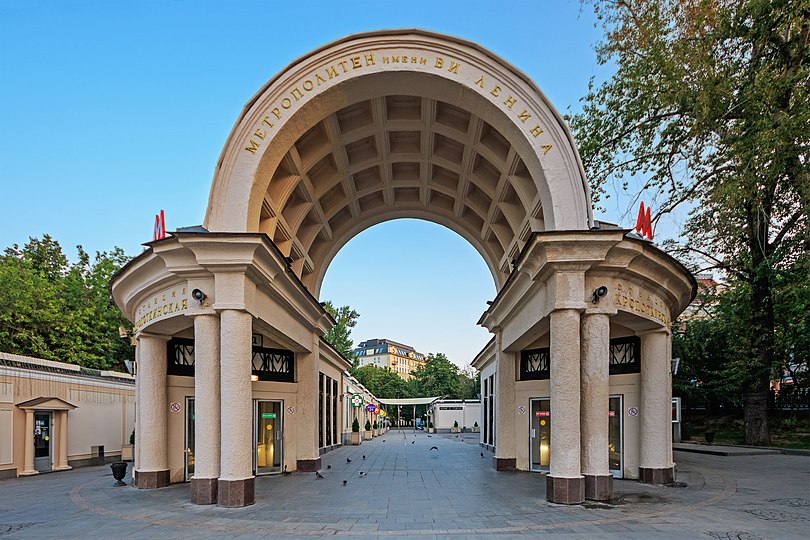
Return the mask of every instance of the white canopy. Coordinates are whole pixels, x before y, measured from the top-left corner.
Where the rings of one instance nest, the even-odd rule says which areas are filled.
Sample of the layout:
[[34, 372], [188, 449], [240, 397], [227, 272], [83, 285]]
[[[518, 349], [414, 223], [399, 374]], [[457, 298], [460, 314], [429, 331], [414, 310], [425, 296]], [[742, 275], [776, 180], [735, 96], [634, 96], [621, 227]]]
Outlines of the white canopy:
[[413, 405], [430, 404], [437, 400], [442, 399], [442, 395], [438, 397], [416, 398], [392, 399], [388, 399], [376, 398], [381, 404], [390, 405]]

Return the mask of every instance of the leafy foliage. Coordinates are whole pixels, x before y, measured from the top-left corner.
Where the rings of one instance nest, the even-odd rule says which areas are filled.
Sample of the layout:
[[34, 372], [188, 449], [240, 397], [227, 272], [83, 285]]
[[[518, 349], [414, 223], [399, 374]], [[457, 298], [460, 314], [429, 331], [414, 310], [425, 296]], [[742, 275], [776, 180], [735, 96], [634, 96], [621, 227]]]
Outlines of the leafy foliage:
[[766, 409], [769, 376], [782, 361], [774, 313], [774, 297], [781, 275], [799, 270], [806, 282], [808, 266], [805, 262], [810, 244], [810, 177], [807, 166], [810, 150], [807, 128], [810, 123], [810, 0], [592, 0], [593, 7], [605, 26], [605, 37], [597, 46], [598, 61], [616, 67], [616, 75], [599, 86], [591, 85], [582, 110], [571, 122], [593, 189], [595, 203], [608, 196], [605, 187], [619, 185], [626, 189], [633, 183], [659, 207], [653, 222], [685, 202], [691, 207], [685, 241], [667, 246], [673, 253], [688, 256], [694, 268], [721, 269], [732, 281], [740, 314], [745, 314], [746, 325], [738, 324], [730, 342], [738, 349], [737, 361], [746, 395], [746, 443], [764, 443], [769, 440]]
[[324, 335], [324, 339], [334, 347], [347, 359], [352, 359], [353, 342], [351, 338], [351, 329], [355, 327], [360, 314], [348, 306], [342, 306], [336, 309], [330, 300], [323, 304], [324, 309], [335, 319], [336, 325], [332, 328]]
[[129, 260], [120, 248], [98, 253], [92, 261], [87, 253], [79, 245], [78, 262], [70, 264], [57, 241], [45, 234], [42, 239], [32, 238], [22, 247], [15, 245], [7, 249], [0, 257], [0, 350], [7, 352], [75, 364], [98, 369], [124, 369], [124, 361], [133, 357], [133, 349], [127, 340], [119, 338], [120, 325], [128, 330], [132, 327], [111, 299], [108, 288], [111, 276]]
[[480, 377], [472, 379], [459, 372], [458, 367], [454, 364], [442, 353], [427, 355], [425, 364], [412, 373], [411, 377], [407, 382], [388, 368], [379, 367], [369, 364], [351, 370], [351, 374], [373, 394], [379, 398], [388, 399], [423, 397], [446, 396], [451, 399], [476, 399], [480, 392]]

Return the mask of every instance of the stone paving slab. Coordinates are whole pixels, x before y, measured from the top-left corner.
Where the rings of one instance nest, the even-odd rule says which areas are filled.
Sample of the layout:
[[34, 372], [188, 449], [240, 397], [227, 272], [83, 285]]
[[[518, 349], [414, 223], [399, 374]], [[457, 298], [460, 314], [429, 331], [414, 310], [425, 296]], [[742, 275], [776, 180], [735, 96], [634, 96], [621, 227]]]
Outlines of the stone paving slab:
[[535, 538], [542, 536], [565, 538], [740, 538], [748, 540], [806, 538], [810, 525], [810, 457], [770, 455], [728, 457], [677, 452], [678, 478], [686, 487], [648, 486], [629, 480], [615, 481], [616, 498], [608, 504], [556, 505], [545, 501], [545, 477], [534, 473], [495, 473], [490, 453], [482, 459], [476, 438], [392, 432], [358, 447], [345, 447], [323, 455], [322, 480], [309, 473], [256, 478], [256, 505], [236, 510], [190, 504], [188, 483], [155, 490], [114, 487], [109, 467], [93, 467], [45, 475], [0, 481], [0, 540], [7, 538], [159, 538], [163, 539], [248, 538], [295, 538], [337, 536], [390, 540], [396, 538]]

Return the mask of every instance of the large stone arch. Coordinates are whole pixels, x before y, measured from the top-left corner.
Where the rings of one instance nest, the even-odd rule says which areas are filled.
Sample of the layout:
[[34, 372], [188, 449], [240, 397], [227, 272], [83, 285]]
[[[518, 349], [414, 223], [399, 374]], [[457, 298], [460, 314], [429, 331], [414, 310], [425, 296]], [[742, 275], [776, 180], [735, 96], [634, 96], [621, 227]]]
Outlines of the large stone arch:
[[215, 232], [266, 232], [292, 263], [293, 270], [316, 297], [330, 260], [349, 239], [369, 226], [391, 219], [411, 216], [447, 226], [469, 241], [485, 259], [499, 288], [506, 282], [513, 261], [533, 232], [553, 230], [587, 230], [592, 224], [589, 191], [578, 153], [565, 123], [534, 83], [508, 63], [473, 43], [420, 30], [393, 30], [350, 36], [323, 47], [293, 62], [263, 87], [246, 105], [227, 140], [217, 165], [205, 220], [206, 229]]

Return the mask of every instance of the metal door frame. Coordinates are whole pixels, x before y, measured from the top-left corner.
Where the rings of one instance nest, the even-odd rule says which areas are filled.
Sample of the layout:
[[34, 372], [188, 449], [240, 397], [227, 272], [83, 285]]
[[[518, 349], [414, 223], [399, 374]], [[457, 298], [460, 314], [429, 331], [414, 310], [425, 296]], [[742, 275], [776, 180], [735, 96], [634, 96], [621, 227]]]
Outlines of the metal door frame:
[[[34, 457], [34, 466], [35, 470], [43, 472], [52, 471], [54, 466], [54, 450], [53, 446], [54, 418], [54, 411], [49, 411], [35, 410], [34, 413], [35, 420], [37, 415], [47, 415], [48, 419], [48, 457], [49, 461], [48, 468], [39, 469], [36, 465], [38, 460], [46, 459], [43, 457], [40, 458]], [[35, 436], [33, 432], [28, 435], [32, 438]], [[36, 455], [36, 447], [35, 449], [35, 457]]]
[[623, 394], [616, 394], [614, 395], [609, 395], [609, 399], [615, 398], [619, 398], [619, 408], [617, 412], [619, 419], [619, 439], [621, 448], [619, 470], [611, 470], [609, 471], [614, 477], [619, 479], [623, 478], [624, 456], [625, 445], [624, 442], [624, 403]]
[[[188, 467], [188, 453], [189, 443], [188, 439], [189, 431], [189, 402], [195, 402], [195, 396], [185, 396], [184, 423], [183, 430], [184, 428], [184, 482], [191, 482], [191, 476], [189, 476]], [[194, 438], [196, 444], [196, 412], [195, 412], [192, 419], [192, 424], [195, 434]], [[196, 469], [196, 457], [195, 459], [195, 471]]]
[[[534, 402], [549, 401], [549, 412], [551, 412], [550, 401], [550, 397], [543, 397], [539, 398], [530, 398], [529, 402], [530, 406], [528, 411], [530, 420], [529, 423], [529, 472], [546, 473], [550, 473], [550, 465], [549, 469], [535, 468], [534, 467], [532, 451], [532, 443], [533, 439], [531, 436], [533, 413], [533, 406]], [[549, 442], [551, 437], [551, 432], [549, 431]], [[553, 418], [550, 415], [549, 418]], [[549, 430], [551, 427], [549, 424]]]
[[[285, 411], [284, 404], [284, 400], [280, 399], [253, 399], [253, 438], [253, 449], [252, 456], [254, 476], [268, 476], [280, 474], [284, 471], [284, 426], [285, 422], [284, 415]], [[278, 471], [259, 473], [257, 464], [258, 452], [258, 435], [257, 431], [258, 407], [260, 402], [271, 402], [280, 404], [279, 419], [281, 434], [279, 440], [281, 443], [280, 467]]]

